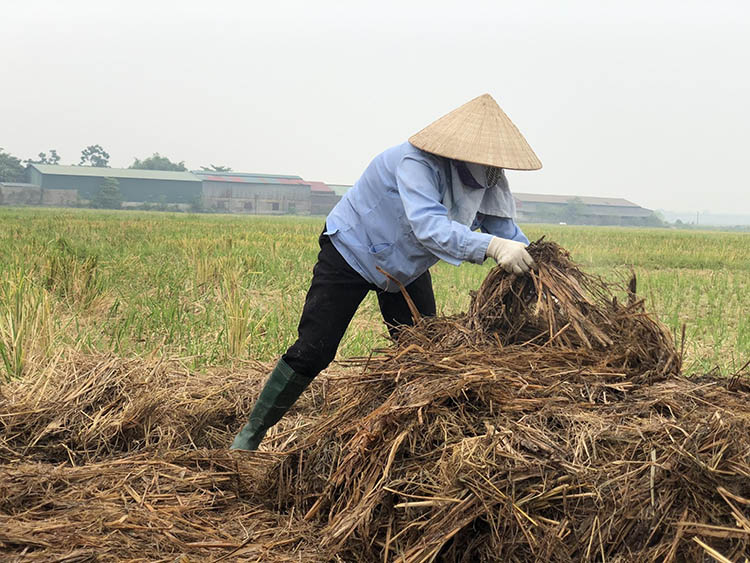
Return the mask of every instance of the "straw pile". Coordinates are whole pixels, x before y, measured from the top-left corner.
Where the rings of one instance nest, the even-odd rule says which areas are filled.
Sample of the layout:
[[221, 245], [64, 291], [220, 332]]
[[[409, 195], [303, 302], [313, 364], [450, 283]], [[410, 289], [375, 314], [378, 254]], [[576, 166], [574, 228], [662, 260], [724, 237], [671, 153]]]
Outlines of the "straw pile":
[[187, 553], [201, 559], [211, 559], [210, 554], [231, 554], [266, 561], [297, 561], [279, 548], [301, 543], [304, 533], [311, 527], [300, 521], [242, 502], [250, 476], [257, 472], [257, 462], [244, 464], [232, 458], [228, 452], [199, 450], [195, 452], [166, 452], [162, 455], [140, 454], [78, 466], [53, 466], [37, 463], [20, 463], [0, 466], [0, 551], [3, 561], [118, 561], [124, 559], [142, 561], [172, 560]]
[[[159, 446], [163, 448], [202, 447], [225, 440], [231, 435], [227, 425], [251, 406], [251, 401], [242, 391], [247, 378], [224, 374], [191, 377], [186, 371], [157, 362], [145, 362], [141, 360], [122, 360], [112, 357], [78, 357], [71, 361], [58, 361], [43, 372], [5, 388], [2, 405], [7, 412], [0, 420], [0, 451], [4, 457], [31, 459], [49, 462], [68, 462], [75, 464], [108, 458], [118, 454]], [[252, 384], [260, 385], [263, 375], [254, 371]]]
[[709, 554], [718, 560], [741, 561], [750, 548], [750, 384], [747, 377], [686, 379], [680, 376], [680, 356], [667, 330], [644, 311], [633, 282], [621, 291], [581, 271], [560, 247], [540, 240], [529, 248], [539, 267], [533, 275], [513, 276], [495, 268], [473, 297], [469, 312], [458, 317], [422, 319], [377, 357], [356, 361], [360, 369], [320, 378], [290, 414], [267, 438], [264, 452], [227, 452], [222, 449], [244, 420], [264, 373], [188, 375], [169, 365], [99, 358], [66, 363], [4, 390], [0, 402], [0, 553], [6, 558], [70, 561], [140, 559], [303, 561], [703, 561]]
[[616, 289], [581, 271], [558, 245], [541, 241], [529, 247], [539, 267], [532, 276], [511, 276], [495, 268], [475, 294], [468, 313], [454, 318], [423, 319], [380, 358], [367, 361], [361, 374], [331, 386], [332, 415], [296, 445], [297, 449], [282, 464], [281, 477], [269, 483], [269, 490], [284, 489], [278, 508], [304, 509], [306, 520], [321, 525], [321, 546], [349, 560], [420, 562], [425, 561], [701, 561], [706, 551], [699, 541], [735, 560], [747, 554], [750, 537], [750, 427], [747, 381], [712, 379], [692, 381], [679, 377], [680, 357], [667, 330], [645, 312], [633, 279], [618, 300]]
[[[277, 514], [251, 501], [256, 484], [279, 457], [271, 454], [239, 455], [226, 449], [238, 427], [243, 423], [267, 373], [267, 365], [237, 373], [218, 370], [208, 374], [191, 374], [175, 363], [74, 355], [0, 389], [0, 558], [4, 561], [70, 561], [171, 560], [188, 553], [190, 560], [212, 560], [223, 555], [267, 561], [315, 560], [317, 549], [301, 545], [312, 527], [294, 515]], [[273, 435], [299, 424], [302, 417], [310, 424], [323, 399], [317, 383]]]

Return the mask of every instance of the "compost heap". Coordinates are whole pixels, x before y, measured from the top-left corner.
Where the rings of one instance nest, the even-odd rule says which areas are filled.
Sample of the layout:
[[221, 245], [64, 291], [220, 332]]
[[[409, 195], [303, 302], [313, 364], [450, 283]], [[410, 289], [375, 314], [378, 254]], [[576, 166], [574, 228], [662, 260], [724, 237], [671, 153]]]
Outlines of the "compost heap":
[[646, 312], [633, 281], [621, 290], [581, 271], [560, 246], [540, 240], [528, 247], [538, 266], [531, 275], [514, 276], [496, 268], [485, 278], [465, 315], [421, 319], [375, 357], [353, 362], [359, 369], [319, 378], [287, 417], [269, 433], [262, 452], [228, 452], [222, 449], [243, 421], [261, 382], [260, 370], [252, 375], [252, 395], [236, 374], [178, 376], [161, 365], [125, 370], [123, 361], [46, 374], [27, 384], [7, 386], [0, 410], [0, 550], [7, 558], [81, 560], [145, 559], [303, 561], [703, 561], [709, 555], [720, 561], [738, 561], [747, 556], [750, 542], [750, 385], [743, 368], [733, 378], [680, 376], [680, 356], [668, 331]]

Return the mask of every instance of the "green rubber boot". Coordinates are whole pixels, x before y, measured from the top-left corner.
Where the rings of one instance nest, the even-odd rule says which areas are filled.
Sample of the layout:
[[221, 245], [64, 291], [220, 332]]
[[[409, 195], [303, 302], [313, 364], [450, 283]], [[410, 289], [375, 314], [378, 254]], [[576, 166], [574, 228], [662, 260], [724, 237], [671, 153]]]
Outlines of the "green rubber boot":
[[269, 428], [277, 423], [298, 398], [311, 382], [312, 378], [297, 374], [284, 360], [280, 359], [267, 380], [250, 415], [247, 423], [235, 438], [230, 449], [249, 450], [256, 450]]

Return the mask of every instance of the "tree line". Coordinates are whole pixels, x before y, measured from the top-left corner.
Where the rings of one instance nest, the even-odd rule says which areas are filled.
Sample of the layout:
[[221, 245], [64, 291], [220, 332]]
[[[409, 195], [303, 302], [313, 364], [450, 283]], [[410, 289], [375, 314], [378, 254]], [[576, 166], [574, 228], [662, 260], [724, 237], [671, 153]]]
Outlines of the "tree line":
[[[26, 178], [26, 167], [31, 164], [42, 164], [59, 165], [61, 158], [57, 151], [53, 149], [38, 153], [37, 157], [23, 160], [7, 152], [0, 148], [0, 182], [24, 182]], [[173, 171], [188, 171], [184, 161], [174, 162], [167, 157], [155, 152], [150, 156], [142, 159], [136, 158], [128, 168], [135, 169]], [[81, 152], [79, 162], [75, 165], [107, 168], [109, 165], [110, 155], [100, 144], [86, 146]], [[217, 172], [228, 172], [233, 170], [229, 166], [211, 165], [199, 167], [204, 171]]]

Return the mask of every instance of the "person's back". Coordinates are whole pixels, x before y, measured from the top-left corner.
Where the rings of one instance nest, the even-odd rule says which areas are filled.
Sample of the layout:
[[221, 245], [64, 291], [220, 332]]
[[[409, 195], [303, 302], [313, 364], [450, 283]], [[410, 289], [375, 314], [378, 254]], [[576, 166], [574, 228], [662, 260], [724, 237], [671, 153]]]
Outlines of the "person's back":
[[405, 142], [388, 149], [375, 157], [358, 180], [331, 211], [326, 220], [326, 232], [337, 249], [359, 274], [372, 283], [388, 291], [398, 291], [398, 287], [391, 283], [377, 268], [382, 268], [406, 286], [440, 259], [418, 241], [404, 207], [403, 194], [399, 190], [399, 170], [406, 158], [425, 167], [425, 173], [433, 177], [431, 183], [442, 193], [447, 185], [444, 171], [445, 159], [422, 151], [409, 143]]

